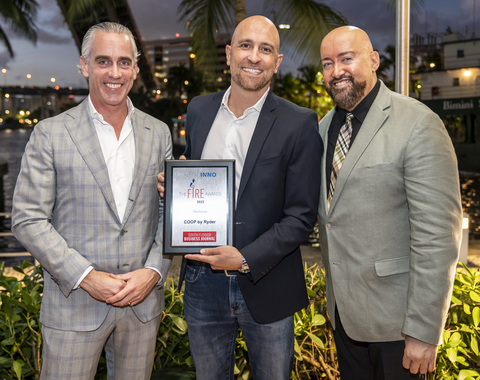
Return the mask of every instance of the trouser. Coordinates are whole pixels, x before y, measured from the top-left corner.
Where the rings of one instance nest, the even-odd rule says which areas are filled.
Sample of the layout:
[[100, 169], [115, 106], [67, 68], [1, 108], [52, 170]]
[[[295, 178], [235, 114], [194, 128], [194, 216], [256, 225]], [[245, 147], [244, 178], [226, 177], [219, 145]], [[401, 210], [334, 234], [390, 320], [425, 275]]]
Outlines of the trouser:
[[404, 340], [388, 342], [360, 342], [350, 339], [347, 335], [341, 323], [340, 317], [337, 309], [335, 315], [335, 327], [334, 336], [336, 347], [341, 379], [344, 380], [404, 380], [419, 379], [420, 375], [412, 375], [402, 364], [405, 346]]
[[196, 369], [197, 380], [234, 380], [234, 372], [236, 339], [239, 327], [243, 334], [248, 351], [248, 356], [252, 371], [254, 380], [288, 380], [292, 369], [294, 349], [294, 325], [293, 316], [268, 324], [259, 324], [254, 321], [244, 300], [238, 284], [237, 277], [227, 277], [223, 271], [212, 271], [209, 266], [187, 265], [185, 279], [184, 307], [188, 330], [190, 348]]
[[145, 323], [141, 322], [134, 313], [131, 307], [118, 308], [111, 307], [105, 320], [96, 331], [67, 331], [54, 329], [43, 325], [42, 329], [43, 341], [43, 360], [40, 380], [92, 380], [95, 375], [99, 359], [103, 349], [105, 346], [108, 375], [108, 380], [150, 380], [153, 365], [156, 337], [160, 320], [159, 316]]

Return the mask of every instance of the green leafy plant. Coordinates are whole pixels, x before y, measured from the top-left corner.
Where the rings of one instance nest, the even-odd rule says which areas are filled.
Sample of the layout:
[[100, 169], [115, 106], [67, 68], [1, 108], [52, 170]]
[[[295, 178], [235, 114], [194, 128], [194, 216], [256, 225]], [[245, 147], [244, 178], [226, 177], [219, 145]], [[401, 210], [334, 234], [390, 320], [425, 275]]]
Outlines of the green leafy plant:
[[330, 380], [339, 379], [338, 366], [332, 328], [326, 306], [326, 284], [324, 271], [315, 265], [309, 268], [305, 268], [307, 289], [310, 300], [309, 306], [295, 314], [295, 350], [294, 373], [292, 378], [297, 379], [321, 379], [325, 378]]
[[189, 351], [189, 347], [187, 331], [187, 324], [184, 318], [183, 307], [183, 294], [179, 293], [177, 285], [170, 279], [166, 279], [169, 286], [165, 288], [165, 308], [162, 313], [160, 327], [157, 336], [157, 342], [155, 356], [155, 365], [158, 369], [174, 366], [179, 366], [183, 365], [192, 366], [193, 362]]
[[19, 280], [15, 277], [4, 276], [4, 263], [2, 261], [0, 268], [1, 303], [0, 308], [0, 347], [1, 351], [0, 362], [0, 377], [5, 380], [24, 379], [30, 378], [37, 379], [41, 363], [41, 347], [42, 341], [39, 314], [43, 289], [43, 277], [41, 267], [31, 268], [29, 263], [25, 262], [19, 267], [13, 268], [23, 278]]
[[[18, 276], [5, 276], [4, 264], [0, 262], [0, 379], [11, 380], [31, 380], [38, 379], [41, 367], [41, 349], [42, 341], [39, 315], [43, 285], [43, 275], [41, 267], [32, 268], [28, 262], [14, 268]], [[430, 380], [480, 380], [480, 272], [471, 270], [462, 263], [456, 274], [451, 306], [443, 334], [443, 342], [439, 349], [436, 373], [428, 375]], [[309, 268], [305, 267], [307, 288], [310, 299], [309, 306], [295, 314], [295, 350], [294, 367], [290, 378], [300, 380], [339, 379], [338, 366], [332, 328], [326, 306], [325, 272], [316, 265]], [[189, 350], [188, 329], [183, 312], [183, 297], [172, 279], [168, 279], [165, 288], [165, 309], [161, 316], [161, 322], [157, 338], [152, 380], [185, 379], [190, 380], [196, 379], [192, 360]], [[235, 351], [235, 380], [247, 380], [252, 378], [247, 348], [242, 334], [239, 330]], [[101, 356], [95, 380], [106, 379], [105, 357]]]
[[435, 374], [430, 374], [430, 379], [459, 380], [475, 380], [480, 379], [480, 353], [479, 349], [480, 335], [480, 272], [471, 270], [464, 263], [459, 264], [463, 267], [458, 269], [455, 279], [451, 305], [442, 338], [443, 342], [439, 349], [437, 359], [437, 369]]

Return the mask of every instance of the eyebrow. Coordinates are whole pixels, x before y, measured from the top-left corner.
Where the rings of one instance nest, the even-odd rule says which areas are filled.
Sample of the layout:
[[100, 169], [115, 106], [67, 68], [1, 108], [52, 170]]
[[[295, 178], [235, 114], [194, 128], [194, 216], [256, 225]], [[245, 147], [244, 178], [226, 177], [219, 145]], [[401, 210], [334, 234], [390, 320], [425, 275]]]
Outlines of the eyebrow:
[[[260, 45], [267, 46], [271, 48], [273, 50], [275, 50], [275, 46], [274, 45], [267, 42], [260, 42]], [[241, 39], [243, 40], [239, 40], [238, 43], [239, 44], [247, 42], [250, 43], [254, 43], [254, 41], [250, 39]]]
[[[338, 57], [343, 57], [343, 56], [352, 54], [355, 55], [355, 52], [353, 51], [345, 51], [347, 52], [343, 52], [339, 54], [338, 53]], [[330, 60], [332, 60], [332, 58], [328, 57], [324, 57], [326, 58], [322, 58], [321, 61]]]
[[[104, 55], [100, 55], [95, 57], [95, 61], [102, 60], [111, 60], [111, 57], [109, 56]], [[126, 60], [130, 62], [133, 62], [131, 58], [129, 57], [120, 57], [119, 61], [120, 60], [122, 61]]]

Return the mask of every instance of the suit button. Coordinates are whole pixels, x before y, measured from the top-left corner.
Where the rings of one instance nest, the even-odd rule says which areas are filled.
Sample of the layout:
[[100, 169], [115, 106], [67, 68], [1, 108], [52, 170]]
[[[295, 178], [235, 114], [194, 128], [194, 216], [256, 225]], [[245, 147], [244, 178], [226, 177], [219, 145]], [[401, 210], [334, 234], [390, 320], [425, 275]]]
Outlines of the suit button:
[[124, 236], [125, 235], [127, 231], [123, 229], [122, 229], [120, 233], [121, 236]]
[[330, 223], [327, 223], [326, 226], [326, 228], [330, 230], [332, 227]]

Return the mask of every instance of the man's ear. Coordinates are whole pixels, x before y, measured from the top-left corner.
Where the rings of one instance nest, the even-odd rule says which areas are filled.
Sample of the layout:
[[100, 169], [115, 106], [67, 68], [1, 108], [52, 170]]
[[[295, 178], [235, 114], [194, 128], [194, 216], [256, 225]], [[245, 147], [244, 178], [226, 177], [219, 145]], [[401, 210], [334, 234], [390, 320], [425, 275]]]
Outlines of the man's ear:
[[230, 61], [231, 47], [230, 45], [226, 45], [225, 49], [226, 53], [227, 62], [227, 66], [230, 66]]
[[277, 58], [276, 64], [274, 72], [276, 74], [280, 65], [283, 60], [283, 54], [279, 54]]
[[80, 58], [80, 63], [82, 75], [86, 78], [90, 77], [89, 76], [88, 71], [88, 64], [84, 57], [82, 55]]
[[372, 51], [371, 56], [372, 67], [373, 71], [376, 71], [378, 68], [380, 64], [380, 60], [379, 53], [376, 51]]

